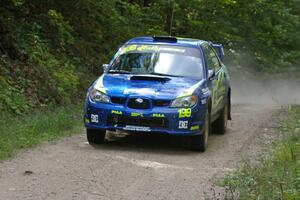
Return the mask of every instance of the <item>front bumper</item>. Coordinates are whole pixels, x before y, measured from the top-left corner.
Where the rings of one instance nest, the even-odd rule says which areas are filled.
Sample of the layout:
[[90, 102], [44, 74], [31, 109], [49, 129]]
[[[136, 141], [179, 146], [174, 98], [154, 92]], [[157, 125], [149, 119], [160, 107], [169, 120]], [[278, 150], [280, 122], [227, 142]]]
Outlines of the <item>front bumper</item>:
[[206, 111], [206, 105], [197, 105], [192, 108], [184, 109], [180, 108], [158, 107], [154, 107], [150, 109], [132, 109], [121, 105], [109, 104], [96, 103], [86, 100], [84, 119], [85, 127], [89, 129], [98, 129], [121, 130], [130, 131], [153, 132], [170, 134], [175, 135], [198, 135], [203, 133], [204, 127], [204, 122]]

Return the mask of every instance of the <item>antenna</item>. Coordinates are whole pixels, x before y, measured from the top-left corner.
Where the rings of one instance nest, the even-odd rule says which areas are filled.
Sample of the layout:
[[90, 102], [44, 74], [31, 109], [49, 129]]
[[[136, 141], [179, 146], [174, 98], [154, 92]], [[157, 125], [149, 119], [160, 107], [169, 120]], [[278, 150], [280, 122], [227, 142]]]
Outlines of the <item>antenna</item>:
[[[172, 1], [173, 2], [171, 14], [170, 26], [169, 29], [170, 27], [169, 32], [169, 36], [171, 36], [173, 23], [174, 13], [175, 1]], [[172, 0], [170, 0], [170, 5], [171, 3], [171, 1]]]

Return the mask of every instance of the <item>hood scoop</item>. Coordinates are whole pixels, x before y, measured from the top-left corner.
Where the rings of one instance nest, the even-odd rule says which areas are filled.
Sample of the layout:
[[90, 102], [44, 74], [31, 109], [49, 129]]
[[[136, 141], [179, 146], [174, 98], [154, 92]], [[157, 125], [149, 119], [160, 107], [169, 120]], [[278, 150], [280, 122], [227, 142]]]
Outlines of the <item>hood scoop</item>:
[[169, 79], [171, 78], [159, 76], [153, 75], [134, 75], [129, 79], [132, 80], [137, 80], [152, 81], [166, 82], [172, 79]]

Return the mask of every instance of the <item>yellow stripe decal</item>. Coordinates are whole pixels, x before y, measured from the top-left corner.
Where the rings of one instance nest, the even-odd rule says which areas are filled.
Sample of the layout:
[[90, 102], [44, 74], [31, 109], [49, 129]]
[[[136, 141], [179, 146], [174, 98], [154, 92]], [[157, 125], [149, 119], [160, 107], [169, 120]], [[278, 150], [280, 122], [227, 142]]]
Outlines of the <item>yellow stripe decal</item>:
[[197, 83], [181, 93], [179, 96], [176, 97], [179, 98], [187, 96], [191, 96], [198, 87], [202, 84], [203, 80], [201, 80], [201, 81]]
[[170, 51], [184, 53], [185, 51], [185, 49], [181, 49], [172, 47], [173, 48], [167, 47], [163, 47], [156, 45], [139, 45], [141, 46], [135, 45], [129, 45], [122, 49], [121, 53], [125, 53], [131, 51], [152, 51], [156, 52], [161, 51]]
[[195, 125], [191, 127], [190, 130], [199, 130], [200, 126], [199, 125]]
[[97, 82], [95, 86], [95, 90], [96, 89], [105, 94], [106, 94], [106, 91], [104, 87], [103, 82], [104, 75], [102, 75]]

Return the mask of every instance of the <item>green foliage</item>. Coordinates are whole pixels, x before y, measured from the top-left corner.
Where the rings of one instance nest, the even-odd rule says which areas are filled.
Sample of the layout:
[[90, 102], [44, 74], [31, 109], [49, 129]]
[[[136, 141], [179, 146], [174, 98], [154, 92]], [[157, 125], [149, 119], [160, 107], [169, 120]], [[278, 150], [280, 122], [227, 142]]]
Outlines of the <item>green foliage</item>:
[[[12, 81], [11, 77], [6, 77], [5, 74], [5, 68], [8, 64], [5, 59], [6, 58], [0, 57], [0, 66], [2, 70], [0, 72], [0, 111], [10, 112], [11, 113], [20, 114], [23, 112], [25, 112], [32, 106], [26, 97], [24, 93], [24, 89], [20, 87], [14, 86], [10, 84]], [[0, 114], [3, 115], [3, 113]], [[6, 73], [8, 72], [7, 70]]]
[[242, 168], [242, 169], [228, 176], [222, 181], [222, 185], [233, 191], [227, 198], [230, 199], [237, 199], [232, 196], [238, 196], [238, 199], [275, 199], [298, 200], [300, 199], [300, 106], [293, 106], [290, 111], [286, 126], [283, 131], [287, 132], [288, 138], [276, 143], [270, 155], [262, 160], [261, 164], [253, 166], [246, 163]]
[[12, 0], [12, 3], [16, 6], [22, 6], [25, 2], [25, 0]]
[[[300, 22], [299, 18], [300, 2], [296, 0], [216, 0], [206, 1], [192, 0], [188, 1], [184, 0], [132, 0], [128, 1], [112, 0], [102, 0], [54, 1], [46, 0], [42, 2], [37, 0], [1, 0], [0, 5], [0, 28], [1, 86], [6, 88], [1, 90], [1, 110], [12, 110], [16, 113], [26, 112], [27, 108], [51, 103], [62, 104], [71, 102], [84, 94], [87, 87], [91, 82], [91, 75], [100, 75], [100, 65], [108, 62], [119, 46], [132, 37], [147, 35], [173, 35], [185, 37], [205, 39], [224, 44], [227, 57], [226, 61], [231, 61], [228, 66], [245, 65], [258, 69], [264, 72], [279, 72], [289, 70], [298, 70], [300, 63]], [[19, 105], [13, 106], [14, 99], [18, 99]]]
[[54, 140], [61, 137], [70, 135], [82, 132], [83, 129], [82, 124], [82, 105], [81, 104], [77, 105], [68, 106], [63, 108], [61, 107], [50, 110], [51, 109], [44, 109], [34, 112], [29, 115], [21, 115], [17, 117], [12, 118], [5, 116], [5, 118], [0, 118], [0, 160], [8, 158], [15, 154], [18, 150], [26, 148], [33, 147], [45, 141], [49, 141]]
[[[11, 112], [19, 114], [27, 111], [33, 107], [50, 103], [57, 103], [61, 104], [73, 102], [84, 93], [83, 88], [86, 88], [90, 81], [80, 81], [80, 77], [85, 77], [88, 72], [84, 63], [77, 57], [72, 54], [68, 51], [74, 43], [73, 30], [72, 26], [63, 18], [62, 14], [53, 9], [47, 9], [47, 12], [40, 11], [32, 4], [24, 1], [22, 5], [21, 4], [16, 7], [8, 2], [1, 2], [5, 6], [0, 9], [6, 17], [0, 18], [1, 37], [0, 41], [1, 65], [3, 67], [0, 74], [1, 80], [0, 110], [6, 112]], [[29, 6], [37, 14], [32, 14], [28, 13]], [[11, 9], [4, 9], [9, 6]], [[23, 15], [21, 20], [20, 12]]]
[[51, 9], [48, 11], [49, 23], [54, 30], [55, 28], [56, 33], [54, 38], [58, 40], [59, 40], [58, 43], [60, 47], [60, 48], [64, 48], [67, 44], [72, 45], [70, 44], [74, 44], [74, 38], [72, 34], [73, 30], [73, 29], [64, 19], [62, 15], [55, 10]]
[[1, 85], [0, 92], [0, 108], [3, 112], [5, 110], [8, 112], [12, 112], [17, 114], [21, 114], [23, 112], [28, 110], [29, 108], [27, 100], [23, 92], [24, 91], [20, 91], [16, 88], [10, 86], [3, 77], [0, 76], [0, 87]]
[[61, 68], [56, 70], [53, 74], [53, 76], [56, 88], [58, 89], [58, 93], [62, 98], [63, 99], [68, 101], [72, 100], [73, 97], [76, 97], [76, 94], [79, 83], [79, 78], [75, 73], [75, 67], [71, 64], [66, 63], [63, 67], [62, 65]]

